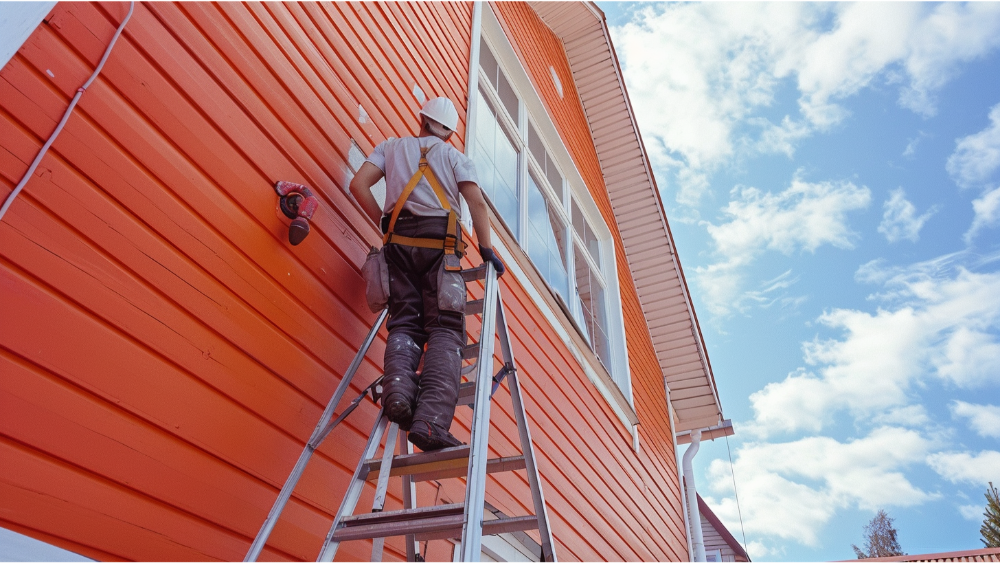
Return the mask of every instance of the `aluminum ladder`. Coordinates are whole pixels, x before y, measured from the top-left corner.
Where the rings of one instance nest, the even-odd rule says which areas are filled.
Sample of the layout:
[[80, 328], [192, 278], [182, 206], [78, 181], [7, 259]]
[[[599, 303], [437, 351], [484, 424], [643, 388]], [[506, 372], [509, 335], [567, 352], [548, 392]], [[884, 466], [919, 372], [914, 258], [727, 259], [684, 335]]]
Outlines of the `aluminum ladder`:
[[[463, 368], [463, 375], [476, 377], [460, 386], [458, 404], [473, 407], [470, 444], [417, 454], [397, 424], [389, 422], [381, 410], [369, 435], [369, 439], [316, 561], [332, 561], [342, 541], [373, 539], [372, 561], [381, 561], [385, 537], [405, 536], [407, 561], [419, 561], [418, 541], [460, 537], [460, 561], [480, 560], [482, 535], [538, 530], [540, 539], [539, 561], [556, 561], [545, 501], [539, 480], [532, 443], [495, 269], [488, 263], [462, 272], [466, 283], [485, 279], [484, 298], [467, 302], [466, 315], [482, 314], [482, 328], [479, 341], [465, 347], [463, 359], [477, 361]], [[313, 453], [334, 428], [360, 404], [370, 389], [373, 395], [380, 378], [371, 384], [334, 420], [334, 412], [387, 316], [387, 310], [382, 310], [326, 408], [311, 437], [243, 561], [256, 561]], [[535, 514], [484, 520], [486, 475], [491, 472], [526, 470]], [[504, 379], [508, 379], [514, 414], [523, 455], [503, 458], [487, 458], [492, 397]], [[466, 495], [464, 503], [422, 507], [416, 507], [416, 481], [466, 476]], [[389, 480], [393, 475], [402, 477], [403, 510], [383, 511]], [[355, 515], [354, 510], [368, 481], [376, 481], [375, 498], [371, 512]], [[494, 374], [494, 346], [498, 333], [503, 364]]]

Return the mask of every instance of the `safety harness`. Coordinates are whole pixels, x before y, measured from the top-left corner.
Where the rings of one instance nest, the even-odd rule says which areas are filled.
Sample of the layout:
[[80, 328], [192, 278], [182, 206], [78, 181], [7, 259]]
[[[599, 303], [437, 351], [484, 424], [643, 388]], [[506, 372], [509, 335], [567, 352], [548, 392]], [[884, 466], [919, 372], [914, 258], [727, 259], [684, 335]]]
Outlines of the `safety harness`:
[[[433, 147], [421, 147], [421, 154], [418, 169], [411, 178], [398, 199], [391, 215], [387, 231], [383, 238], [383, 245], [390, 243], [416, 247], [435, 249], [441, 249], [447, 254], [464, 254], [467, 244], [460, 239], [458, 216], [448, 202], [444, 191], [429, 165], [426, 156]], [[443, 209], [449, 212], [447, 231], [444, 239], [410, 237], [394, 233], [394, 227], [405, 202], [412, 193], [421, 178], [425, 178], [432, 188]]]

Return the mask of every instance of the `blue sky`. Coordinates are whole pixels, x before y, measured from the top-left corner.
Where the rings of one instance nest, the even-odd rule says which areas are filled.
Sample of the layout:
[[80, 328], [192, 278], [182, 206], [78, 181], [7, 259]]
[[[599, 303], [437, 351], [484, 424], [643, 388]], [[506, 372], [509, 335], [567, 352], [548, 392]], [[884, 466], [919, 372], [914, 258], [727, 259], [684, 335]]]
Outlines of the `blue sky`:
[[[751, 555], [760, 560], [832, 560], [853, 558], [851, 543], [862, 544], [862, 526], [882, 507], [894, 518], [903, 550], [912, 554], [977, 548], [987, 480], [1000, 484], [1000, 4], [598, 3], [607, 15], [631, 99], [659, 185], [704, 332], [724, 408], [738, 431], [730, 440], [743, 523]], [[742, 536], [725, 441], [704, 446], [694, 465], [700, 492], [738, 539]]]

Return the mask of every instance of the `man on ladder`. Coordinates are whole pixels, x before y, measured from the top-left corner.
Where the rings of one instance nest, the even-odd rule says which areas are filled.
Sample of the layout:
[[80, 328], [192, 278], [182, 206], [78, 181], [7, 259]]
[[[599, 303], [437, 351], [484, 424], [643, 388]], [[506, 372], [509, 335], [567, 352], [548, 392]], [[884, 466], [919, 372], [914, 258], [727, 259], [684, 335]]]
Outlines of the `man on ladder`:
[[[451, 100], [441, 97], [427, 101], [420, 112], [421, 126], [418, 136], [387, 140], [377, 145], [351, 182], [350, 191], [373, 221], [380, 222], [389, 281], [389, 333], [385, 352], [382, 400], [387, 418], [409, 432], [408, 440], [424, 452], [462, 444], [449, 431], [456, 408], [461, 373], [462, 351], [466, 341], [464, 321], [466, 294], [459, 261], [466, 246], [462, 239], [459, 193], [466, 199], [483, 261], [492, 262], [499, 276], [506, 269], [492, 250], [488, 210], [472, 161], [446, 142], [458, 125], [458, 114]], [[384, 175], [386, 182], [386, 201], [381, 210], [370, 190]], [[427, 348], [421, 375], [415, 374], [426, 344]]]

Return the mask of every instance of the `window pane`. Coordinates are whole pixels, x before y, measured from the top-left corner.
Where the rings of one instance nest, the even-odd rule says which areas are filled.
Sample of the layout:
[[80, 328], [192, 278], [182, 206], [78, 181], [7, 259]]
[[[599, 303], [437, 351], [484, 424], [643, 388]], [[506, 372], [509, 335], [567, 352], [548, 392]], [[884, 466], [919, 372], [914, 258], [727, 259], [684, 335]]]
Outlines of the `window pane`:
[[519, 125], [518, 96], [507, 80], [502, 72], [498, 72], [498, 82], [497, 91], [502, 103], [515, 124]]
[[529, 121], [529, 141], [528, 143], [530, 152], [543, 170], [545, 166], [545, 150], [541, 140], [534, 126]]
[[596, 263], [600, 265], [600, 245], [596, 235], [583, 214], [575, 200], [572, 203], [572, 220], [574, 228], [584, 243], [588, 251]]
[[607, 314], [605, 300], [605, 291], [595, 277], [588, 263], [577, 248], [576, 253], [576, 269], [577, 293], [581, 307], [582, 321], [591, 347], [601, 361], [610, 372], [610, 345], [608, 335]]
[[550, 287], [568, 302], [568, 279], [566, 265], [566, 226], [562, 224], [551, 202], [543, 195], [533, 175], [529, 175], [528, 190], [528, 237], [525, 242], [528, 255]]
[[550, 159], [547, 159], [546, 166], [546, 170], [547, 178], [551, 187], [552, 187], [554, 191], [561, 199], [563, 195], [562, 181], [562, 177]]
[[480, 65], [485, 75], [493, 86], [497, 89], [497, 78], [499, 70], [499, 66], [494, 56], [484, 40], [481, 39], [480, 50]]
[[508, 226], [516, 233], [518, 229], [518, 200], [517, 196], [518, 152], [498, 122], [494, 110], [479, 91], [477, 103], [476, 148], [474, 157], [481, 188]]

